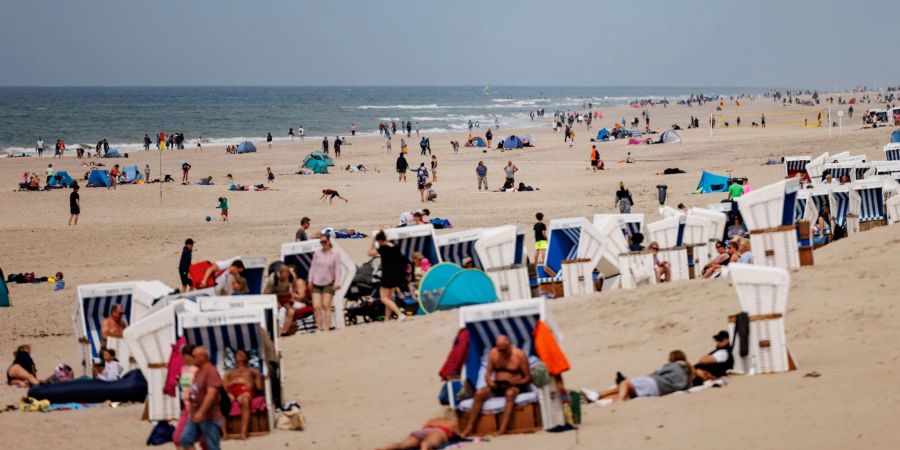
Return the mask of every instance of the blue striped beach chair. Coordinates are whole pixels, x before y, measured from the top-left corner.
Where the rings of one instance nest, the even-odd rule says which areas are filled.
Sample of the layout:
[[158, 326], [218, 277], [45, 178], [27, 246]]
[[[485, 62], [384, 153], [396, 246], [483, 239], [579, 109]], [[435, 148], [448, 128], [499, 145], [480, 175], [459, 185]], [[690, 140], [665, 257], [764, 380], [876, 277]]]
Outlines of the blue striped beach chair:
[[[344, 298], [351, 285], [357, 270], [357, 266], [343, 248], [332, 238], [331, 242], [334, 251], [339, 253], [341, 261], [341, 272], [340, 289], [336, 291], [333, 297], [333, 326], [340, 328], [344, 327], [345, 323]], [[317, 239], [287, 243], [282, 244], [281, 251], [281, 258], [284, 263], [294, 267], [298, 277], [308, 281], [309, 277], [309, 271], [314, 253], [321, 248], [321, 242]]]
[[888, 161], [900, 161], [900, 143], [892, 143], [885, 145], [883, 149], [885, 154], [885, 159]]
[[884, 190], [884, 186], [882, 180], [866, 180], [864, 181], [858, 181], [852, 184], [852, 188], [860, 198], [859, 225], [860, 232], [879, 226], [887, 225], [887, 219], [885, 207]]
[[806, 167], [811, 161], [811, 156], [807, 155], [802, 156], [796, 156], [784, 157], [783, 167], [784, 165], [785, 178], [790, 178], [798, 176], [808, 178]]
[[482, 229], [476, 228], [449, 233], [440, 234], [435, 237], [435, 242], [442, 262], [451, 262], [463, 266], [465, 258], [470, 258], [473, 262], [476, 268], [480, 270], [484, 268], [475, 249], [475, 245], [482, 233]]

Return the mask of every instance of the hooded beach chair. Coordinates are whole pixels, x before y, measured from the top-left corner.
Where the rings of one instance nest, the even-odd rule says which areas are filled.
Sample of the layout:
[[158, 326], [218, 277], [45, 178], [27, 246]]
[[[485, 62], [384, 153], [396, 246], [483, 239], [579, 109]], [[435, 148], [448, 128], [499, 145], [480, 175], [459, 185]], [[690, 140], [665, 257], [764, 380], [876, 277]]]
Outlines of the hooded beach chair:
[[501, 301], [508, 301], [531, 297], [531, 290], [529, 282], [528, 270], [524, 260], [524, 237], [514, 225], [501, 226], [483, 229], [479, 238], [474, 245], [476, 254], [484, 270], [491, 279], [497, 292], [497, 298]]
[[[784, 315], [787, 308], [790, 280], [788, 271], [781, 268], [746, 264], [732, 263], [729, 267], [730, 276], [739, 300], [742, 312], [746, 313], [749, 323], [747, 328], [749, 332], [746, 338], [737, 325], [739, 320], [737, 316], [729, 316], [729, 333], [732, 337], [733, 353], [735, 365], [732, 371], [749, 375], [782, 372], [795, 369], [794, 365], [789, 353], [784, 328]], [[741, 356], [742, 346], [748, 352]], [[745, 343], [740, 341], [745, 338]]]
[[[413, 253], [420, 252], [433, 265], [442, 262], [436, 246], [434, 228], [431, 224], [409, 226], [386, 229], [384, 231], [388, 240], [398, 247], [401, 253], [411, 260]], [[376, 230], [373, 235], [377, 233]]]
[[795, 213], [797, 193], [799, 189], [799, 179], [789, 178], [755, 190], [738, 198], [737, 203], [746, 226], [749, 231], [754, 264], [779, 267], [790, 270], [798, 269], [800, 265]]
[[715, 233], [716, 225], [714, 221], [700, 215], [689, 213], [684, 219], [684, 226], [682, 244], [687, 250], [690, 278], [699, 278], [702, 270], [710, 260], [710, 237]]
[[[172, 292], [172, 288], [159, 281], [136, 281], [132, 282], [109, 283], [78, 286], [73, 320], [75, 332], [82, 349], [82, 374], [91, 375], [93, 365], [101, 361], [100, 351], [103, 346], [101, 335], [102, 321], [108, 317], [114, 305], [122, 305], [124, 309], [123, 319], [127, 325], [134, 324], [148, 313], [155, 299], [162, 297]], [[121, 339], [112, 337], [107, 340], [106, 347], [116, 351], [117, 358], [126, 370], [135, 367], [131, 361], [129, 348]]]
[[481, 237], [482, 229], [477, 228], [466, 230], [435, 235], [435, 242], [442, 262], [450, 262], [463, 266], [465, 259], [470, 258], [478, 269], [484, 268], [475, 250], [475, 243]]
[[851, 180], [855, 180], [856, 172], [854, 169], [857, 163], [851, 162], [837, 162], [835, 163], [828, 163], [824, 164], [823, 176], [830, 174], [835, 182], [839, 180], [844, 176], [848, 176]]
[[[346, 251], [332, 238], [331, 242], [334, 251], [339, 252], [341, 263], [341, 272], [340, 289], [335, 292], [332, 300], [334, 310], [333, 319], [335, 328], [343, 328], [345, 323], [344, 299], [356, 275], [357, 267]], [[281, 257], [283, 262], [295, 268], [297, 276], [308, 281], [309, 270], [314, 253], [321, 248], [321, 242], [317, 239], [303, 241], [282, 244]]]
[[885, 202], [885, 207], [888, 217], [890, 225], [900, 223], [900, 196], [893, 196]]
[[847, 236], [851, 236], [859, 232], [859, 217], [861, 200], [857, 192], [848, 185], [832, 186], [830, 190], [830, 207], [834, 220], [835, 226], [840, 227], [846, 227]]
[[822, 178], [824, 171], [824, 164], [831, 161], [828, 158], [830, 153], [826, 152], [813, 159], [807, 164], [805, 168], [808, 175], [810, 179], [814, 184], [819, 182]]
[[615, 220], [620, 226], [627, 239], [635, 235], [634, 234], [643, 232], [644, 222], [644, 213], [630, 213], [628, 214], [595, 214], [593, 218], [593, 223], [597, 223], [602, 220], [609, 218]]
[[725, 230], [727, 225], [728, 217], [727, 213], [717, 210], [693, 207], [688, 210], [687, 217], [695, 216], [707, 219], [709, 222], [707, 230], [707, 260], [716, 257], [715, 245], [725, 237]]
[[783, 167], [784, 165], [785, 178], [799, 177], [802, 179], [809, 179], [809, 174], [807, 173], [806, 166], [812, 161], [811, 156], [807, 155], [801, 156], [790, 156], [784, 157]]
[[851, 183], [851, 188], [859, 197], [860, 202], [859, 219], [859, 231], [865, 231], [880, 226], [887, 225], [887, 218], [885, 209], [884, 188], [884, 183], [880, 180], [864, 180]]
[[123, 334], [123, 338], [130, 350], [147, 383], [147, 417], [149, 421], [176, 420], [180, 417], [180, 398], [175, 391], [169, 396], [165, 391], [170, 358], [173, 351], [179, 351], [174, 346], [177, 340], [177, 314], [184, 312], [198, 312], [199, 308], [195, 302], [186, 299], [163, 301], [164, 306], [160, 308], [156, 307], [147, 315], [127, 328]]
[[558, 287], [561, 283], [562, 296], [578, 295], [594, 291], [593, 278], [593, 273], [598, 264], [603, 252], [604, 244], [592, 225], [583, 217], [562, 219], [554, 219], [550, 221], [547, 253], [545, 263], [556, 275], [549, 277], [538, 277], [542, 288], [560, 297]]
[[683, 244], [686, 216], [682, 214], [677, 214], [646, 225], [647, 233], [646, 243], [656, 242], [659, 246], [658, 257], [660, 261], [667, 261], [670, 270], [672, 281], [686, 280], [690, 278], [689, 269], [688, 250]]
[[[540, 359], [546, 339], [561, 342], [563, 337], [556, 326], [543, 298], [537, 298], [465, 307], [460, 309], [460, 327], [468, 331], [469, 345], [462, 375], [464, 380], [470, 380], [476, 389], [485, 385], [484, 373], [487, 356], [499, 335], [506, 335], [510, 340], [511, 344], [522, 350], [532, 361], [534, 356]], [[532, 392], [520, 393], [515, 400], [516, 405], [511, 422], [510, 432], [526, 432], [552, 428], [566, 424], [557, 384], [552, 380], [543, 387], [532, 386]], [[497, 429], [497, 416], [505, 407], [505, 398], [491, 398], [486, 402], [476, 430], [489, 433]], [[451, 406], [456, 409], [462, 425], [470, 419], [467, 414], [471, 407], [472, 399], [465, 400], [456, 405], [451, 395]], [[544, 361], [551, 375], [565, 371], [569, 367], [557, 367], [560, 360], [557, 356], [553, 361]], [[560, 352], [556, 354], [566, 360]]]
[[886, 161], [900, 161], [900, 143], [890, 143], [883, 147]]
[[[278, 350], [269, 336], [264, 309], [257, 306], [224, 311], [186, 312], [178, 314], [178, 335], [185, 337], [187, 343], [205, 347], [209, 351], [210, 361], [223, 376], [234, 362], [228, 360], [237, 349], [247, 350], [251, 357], [250, 365], [258, 369], [264, 380], [264, 394], [259, 402], [256, 398], [251, 402], [252, 410], [250, 426], [250, 435], [266, 434], [274, 428], [275, 392], [281, 390], [279, 378], [274, 372], [279, 372], [280, 358]], [[230, 414], [226, 418], [226, 435], [232, 436], [239, 431], [240, 418]]]
[[[604, 215], [600, 217], [595, 216], [594, 227], [604, 245], [599, 266], [602, 273], [607, 274], [607, 279], [603, 286], [604, 290], [620, 288], [625, 289], [633, 289], [644, 283], [656, 284], [654, 273], [652, 254], [647, 250], [632, 252], [630, 249], [620, 222], [614, 215]], [[608, 274], [618, 274], [612, 276]]]

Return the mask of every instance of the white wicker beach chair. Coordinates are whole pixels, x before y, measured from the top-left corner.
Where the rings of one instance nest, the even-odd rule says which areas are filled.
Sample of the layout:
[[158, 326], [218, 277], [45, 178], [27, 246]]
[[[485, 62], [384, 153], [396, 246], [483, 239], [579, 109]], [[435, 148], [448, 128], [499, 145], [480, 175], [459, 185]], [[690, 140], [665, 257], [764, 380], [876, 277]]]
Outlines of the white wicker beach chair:
[[686, 217], [679, 213], [658, 221], [646, 224], [648, 243], [655, 241], [659, 246], [658, 258], [668, 263], [673, 281], [688, 280], [689, 276], [688, 254], [687, 248], [682, 245], [682, 240], [685, 227], [683, 221]]
[[485, 271], [493, 281], [499, 301], [507, 301], [531, 297], [531, 288], [529, 282], [528, 270], [525, 264], [523, 236], [513, 224], [483, 229], [480, 237], [474, 244], [476, 253]]
[[783, 268], [733, 263], [729, 265], [729, 272], [739, 300], [742, 311], [749, 315], [749, 353], [744, 358], [740, 354], [740, 341], [735, 339], [735, 326], [734, 315], [729, 320], [730, 334], [732, 338], [735, 366], [733, 370], [738, 373], [757, 374], [780, 372], [793, 370], [793, 362], [789, 354], [784, 325], [784, 317], [787, 307], [790, 279], [789, 273]]
[[859, 222], [859, 227], [860, 231], [865, 231], [869, 229], [887, 224], [887, 217], [885, 209], [884, 188], [884, 181], [872, 179], [874, 180], [863, 180], [852, 183], [851, 188], [858, 196], [860, 201]]
[[773, 266], [791, 270], [798, 269], [800, 265], [797, 235], [795, 227], [796, 219], [795, 213], [797, 193], [799, 189], [799, 179], [789, 178], [758, 189], [737, 199], [739, 209], [749, 232], [754, 264]]

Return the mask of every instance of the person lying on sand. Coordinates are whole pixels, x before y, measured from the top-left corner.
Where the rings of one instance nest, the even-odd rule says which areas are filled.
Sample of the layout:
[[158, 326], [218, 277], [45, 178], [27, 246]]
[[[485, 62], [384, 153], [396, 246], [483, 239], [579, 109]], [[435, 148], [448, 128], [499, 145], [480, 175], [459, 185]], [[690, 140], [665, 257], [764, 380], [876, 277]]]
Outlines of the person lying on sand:
[[11, 386], [26, 388], [39, 384], [36, 367], [30, 355], [30, 346], [26, 344], [20, 345], [14, 353], [14, 360], [7, 371], [7, 384]]
[[239, 349], [234, 352], [235, 368], [226, 372], [223, 381], [225, 387], [232, 402], [239, 402], [241, 413], [241, 434], [240, 439], [244, 440], [247, 439], [249, 429], [251, 401], [255, 392], [263, 390], [263, 380], [259, 370], [248, 366], [249, 356], [247, 352], [243, 349]]
[[663, 367], [647, 376], [626, 378], [617, 372], [617, 386], [600, 393], [599, 398], [612, 398], [614, 402], [621, 402], [640, 397], [660, 397], [678, 391], [685, 390], [691, 387], [692, 375], [692, 367], [687, 363], [685, 354], [679, 350], [670, 352], [668, 361]]
[[444, 418], [432, 418], [425, 423], [422, 428], [415, 430], [402, 440], [382, 447], [378, 450], [399, 450], [413, 448], [418, 448], [424, 450], [436, 449], [449, 443], [458, 436], [458, 431], [457, 421]]

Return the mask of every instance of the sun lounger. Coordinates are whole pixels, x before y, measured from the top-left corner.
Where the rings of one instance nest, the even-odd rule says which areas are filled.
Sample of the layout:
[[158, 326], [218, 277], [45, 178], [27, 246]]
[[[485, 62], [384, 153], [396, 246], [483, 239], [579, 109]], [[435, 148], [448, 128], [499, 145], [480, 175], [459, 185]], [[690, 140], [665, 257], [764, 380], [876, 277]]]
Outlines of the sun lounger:
[[852, 183], [851, 188], [858, 195], [860, 200], [859, 223], [859, 231], [865, 231], [880, 226], [887, 225], [887, 219], [885, 210], [884, 189], [884, 183], [880, 180], [863, 180]]
[[787, 307], [790, 279], [789, 273], [783, 268], [731, 263], [729, 272], [739, 300], [742, 311], [749, 315], [749, 353], [742, 357], [740, 353], [740, 343], [735, 336], [735, 316], [729, 317], [729, 330], [734, 346], [735, 372], [753, 375], [794, 370], [793, 362], [789, 354], [784, 327], [784, 317]]
[[796, 221], [795, 213], [797, 193], [799, 189], [799, 179], [789, 178], [755, 190], [738, 198], [737, 202], [742, 216], [749, 231], [754, 264], [772, 266], [792, 270], [800, 268], [797, 236], [795, 227]]
[[689, 280], [689, 265], [687, 248], [683, 244], [683, 238], [686, 216], [678, 214], [646, 225], [647, 233], [647, 244], [654, 241], [659, 245], [658, 259], [667, 262], [671, 273], [672, 281]]
[[[356, 274], [357, 266], [350, 257], [337, 242], [332, 241], [333, 251], [339, 252], [341, 263], [341, 272], [340, 289], [335, 292], [332, 300], [334, 312], [333, 317], [333, 327], [342, 328], [345, 324], [344, 299]], [[297, 272], [296, 275], [305, 280], [309, 280], [309, 270], [314, 252], [322, 248], [321, 243], [318, 239], [287, 243], [281, 246], [281, 258], [284, 263], [293, 266]]]

